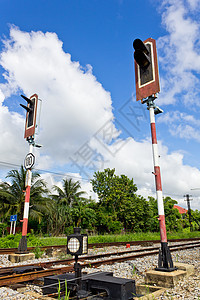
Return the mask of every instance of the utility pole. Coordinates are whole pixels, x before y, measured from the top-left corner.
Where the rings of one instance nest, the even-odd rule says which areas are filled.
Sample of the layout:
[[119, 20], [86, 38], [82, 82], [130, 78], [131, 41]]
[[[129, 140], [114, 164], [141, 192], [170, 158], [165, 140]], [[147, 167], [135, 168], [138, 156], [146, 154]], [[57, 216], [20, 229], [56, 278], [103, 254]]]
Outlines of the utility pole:
[[192, 195], [187, 194], [183, 196], [186, 197], [186, 200], [183, 201], [187, 201], [188, 211], [189, 220], [190, 228], [190, 232], [193, 231], [192, 224], [192, 217], [191, 212], [190, 201], [194, 199], [190, 199], [190, 196]]

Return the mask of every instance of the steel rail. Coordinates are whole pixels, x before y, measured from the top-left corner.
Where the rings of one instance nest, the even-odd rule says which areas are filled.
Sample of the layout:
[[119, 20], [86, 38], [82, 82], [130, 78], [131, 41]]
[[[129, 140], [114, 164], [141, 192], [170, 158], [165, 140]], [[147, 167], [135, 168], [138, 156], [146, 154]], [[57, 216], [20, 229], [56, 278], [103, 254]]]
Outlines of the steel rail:
[[[68, 259], [58, 260], [43, 262], [35, 263], [24, 265], [20, 265], [8, 267], [4, 267], [0, 268], [0, 275], [8, 274], [12, 274], [16, 268], [25, 267], [38, 267], [47, 268], [52, 266], [53, 265], [57, 265], [68, 264], [68, 265], [74, 262], [74, 259], [70, 258]], [[124, 251], [114, 252], [99, 254], [85, 256], [81, 256], [79, 257], [79, 261], [84, 261], [94, 259], [94, 260], [100, 258], [104, 257], [115, 256], [126, 255], [126, 254], [142, 252], [148, 251], [159, 250], [160, 246], [155, 246], [157, 247], [150, 247], [139, 249], [133, 249]], [[169, 248], [171, 249], [177, 247], [184, 247], [188, 245], [192, 245], [193, 247], [194, 243], [192, 241], [191, 243], [183, 244], [170, 245]], [[200, 241], [195, 243], [195, 246], [199, 245]]]
[[[53, 275], [63, 274], [64, 273], [73, 271], [73, 265], [65, 267], [63, 266], [59, 268], [55, 268], [44, 270], [31, 272], [23, 274], [16, 274], [5, 276], [0, 277], [0, 286], [10, 285], [16, 283], [29, 281], [43, 277]], [[82, 268], [89, 267], [97, 267], [103, 264], [112, 264], [116, 262], [120, 262], [129, 260], [133, 260], [137, 258], [154, 255], [158, 254], [159, 250], [155, 250], [147, 252], [124, 256], [102, 260], [96, 261], [91, 261], [84, 263], [81, 264]], [[200, 243], [197, 243], [199, 244], [177, 246], [169, 250], [172, 252], [181, 250], [190, 249], [196, 247], [200, 247]]]
[[[112, 246], [123, 246], [127, 244], [130, 244], [131, 246], [138, 245], [144, 245], [150, 243], [157, 244], [155, 243], [160, 243], [160, 240], [145, 240], [143, 241], [139, 241], [121, 242], [115, 242], [97, 243], [92, 243], [87, 246], [90, 248], [102, 248]], [[17, 248], [0, 248], [0, 255], [4, 254], [8, 254], [15, 253], [17, 250]], [[53, 245], [49, 246], [43, 246], [39, 247], [43, 250], [50, 249], [59, 249], [66, 248], [66, 245]], [[200, 236], [199, 238], [193, 238], [185, 239], [187, 238], [179, 239], [168, 239], [168, 242], [172, 242], [191, 241], [195, 241], [200, 240]], [[34, 247], [27, 247], [28, 251], [32, 251], [36, 248]]]

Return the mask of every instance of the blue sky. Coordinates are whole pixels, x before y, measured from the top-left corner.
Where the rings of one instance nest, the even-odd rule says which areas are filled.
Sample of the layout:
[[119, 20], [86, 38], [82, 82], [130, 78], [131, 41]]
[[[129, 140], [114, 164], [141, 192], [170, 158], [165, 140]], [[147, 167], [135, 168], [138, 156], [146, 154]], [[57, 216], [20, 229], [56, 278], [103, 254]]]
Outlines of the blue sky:
[[36, 161], [35, 168], [46, 171], [41, 173], [50, 186], [54, 184], [60, 184], [63, 177], [49, 172], [71, 175], [77, 180], [83, 180], [82, 187], [90, 193], [91, 188], [89, 181], [94, 171], [108, 167], [116, 169], [117, 174], [124, 174], [133, 178], [138, 187], [138, 193], [144, 196], [155, 195], [149, 119], [148, 111], [145, 106], [135, 100], [135, 83], [133, 63], [133, 39], [138, 38], [144, 40], [149, 37], [156, 38], [159, 66], [161, 91], [156, 102], [165, 112], [156, 117], [156, 121], [163, 189], [164, 196], [168, 195], [177, 200], [180, 205], [186, 207], [183, 195], [188, 193], [193, 195], [192, 208], [200, 209], [200, 190], [191, 191], [192, 188], [200, 188], [200, 169], [199, 146], [200, 141], [199, 98], [200, 47], [199, 0], [165, 0], [161, 1], [101, 0], [85, 1], [81, 0], [37, 1], [16, 1], [0, 0], [1, 8], [0, 31], [0, 158], [1, 180], [5, 180], [6, 173], [13, 167], [5, 164], [21, 165], [28, 150], [28, 143], [23, 139], [24, 131], [25, 113], [18, 103], [24, 103], [20, 96], [21, 92], [27, 96], [37, 93], [42, 100], [39, 132], [36, 136], [36, 141], [44, 146], [40, 149], [35, 149]]

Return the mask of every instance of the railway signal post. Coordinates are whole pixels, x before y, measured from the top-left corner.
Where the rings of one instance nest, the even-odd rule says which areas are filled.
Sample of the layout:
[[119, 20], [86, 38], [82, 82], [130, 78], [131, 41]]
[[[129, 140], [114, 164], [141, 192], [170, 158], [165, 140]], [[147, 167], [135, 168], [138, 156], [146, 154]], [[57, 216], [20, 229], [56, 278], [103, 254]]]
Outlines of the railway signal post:
[[26, 175], [26, 179], [25, 186], [26, 187], [25, 194], [25, 201], [24, 208], [22, 231], [22, 238], [20, 239], [18, 248], [17, 253], [21, 254], [26, 253], [28, 253], [27, 248], [27, 238], [28, 220], [29, 210], [30, 196], [31, 184], [32, 174], [31, 170], [34, 164], [35, 160], [35, 158], [33, 154], [33, 147], [36, 146], [34, 139], [35, 130], [36, 126], [36, 116], [37, 112], [38, 96], [39, 95], [35, 94], [28, 98], [23, 95], [21, 95], [27, 102], [27, 106], [20, 104], [27, 112], [26, 116], [25, 131], [24, 137], [28, 141], [29, 145], [29, 152], [26, 156], [24, 161], [24, 165], [27, 171]]
[[151, 132], [152, 140], [152, 150], [153, 154], [154, 170], [156, 190], [158, 210], [158, 216], [160, 231], [161, 243], [161, 247], [159, 250], [158, 266], [155, 270], [162, 271], [172, 271], [176, 270], [173, 263], [170, 251], [168, 246], [167, 239], [164, 208], [162, 189], [161, 179], [161, 175], [159, 163], [159, 158], [157, 144], [156, 132], [155, 119], [155, 115], [163, 112], [159, 107], [155, 105], [156, 94], [160, 91], [158, 68], [157, 56], [156, 49], [156, 42], [153, 38], [149, 38], [143, 42], [139, 39], [134, 40], [133, 44], [133, 48], [135, 49], [134, 55], [136, 88], [136, 101], [141, 100], [142, 104], [146, 103], [149, 111], [150, 117]]

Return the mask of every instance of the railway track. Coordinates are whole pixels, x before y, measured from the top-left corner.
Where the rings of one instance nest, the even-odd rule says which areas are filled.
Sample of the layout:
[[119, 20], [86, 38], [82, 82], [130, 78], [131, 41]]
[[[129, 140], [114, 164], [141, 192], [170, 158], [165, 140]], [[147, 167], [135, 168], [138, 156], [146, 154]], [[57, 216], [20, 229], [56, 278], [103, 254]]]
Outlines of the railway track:
[[[74, 259], [68, 259], [64, 260], [60, 260], [54, 261], [35, 264], [32, 264], [14, 267], [0, 268], [0, 286], [12, 285], [17, 283], [31, 281], [42, 277], [61, 274], [73, 271], [73, 267]], [[129, 260], [133, 260], [137, 258], [158, 254], [159, 250], [159, 247], [147, 247], [147, 248], [132, 250], [102, 254], [83, 256], [79, 258], [80, 263], [81, 261], [82, 268], [89, 267], [97, 267], [103, 264], [112, 264], [116, 262], [121, 262]], [[195, 243], [191, 243], [174, 245], [170, 246], [170, 251], [172, 252], [181, 250], [190, 249], [196, 247], [200, 247], [200, 241]], [[20, 271], [20, 267], [21, 268], [29, 269], [27, 273], [20, 274], [16, 274], [16, 272]], [[59, 264], [63, 266], [59, 267], [54, 267]], [[33, 270], [39, 267], [40, 267], [40, 270]]]
[[[102, 248], [112, 246], [123, 246], [127, 244], [128, 244], [132, 245], [130, 246], [145, 245], [149, 243], [153, 244], [160, 243], [160, 240], [147, 240], [143, 241], [138, 241], [122, 242], [118, 242], [100, 243], [92, 243], [87, 246], [90, 248]], [[17, 250], [17, 248], [0, 248], [0, 255], [7, 254], [15, 253]], [[50, 249], [64, 249], [66, 248], [66, 244], [64, 245], [57, 245], [47, 246], [43, 246], [39, 247], [43, 250]], [[200, 238], [192, 238], [188, 239], [168, 239], [168, 242], [173, 242], [192, 241], [196, 241], [200, 240]], [[34, 251], [35, 247], [28, 247], [28, 251]]]

